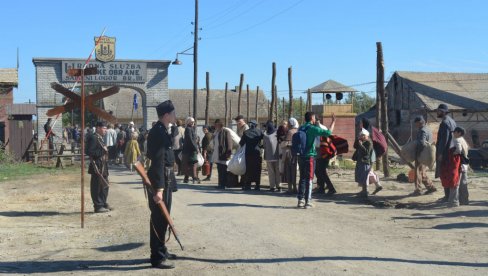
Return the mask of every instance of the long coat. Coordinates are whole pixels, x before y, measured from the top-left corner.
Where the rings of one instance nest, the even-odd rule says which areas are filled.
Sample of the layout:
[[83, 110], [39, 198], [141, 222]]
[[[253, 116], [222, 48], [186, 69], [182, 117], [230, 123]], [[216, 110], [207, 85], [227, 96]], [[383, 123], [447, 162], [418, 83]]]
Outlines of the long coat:
[[441, 167], [444, 167], [448, 161], [448, 154], [450, 146], [451, 141], [453, 138], [452, 133], [456, 127], [455, 121], [449, 116], [445, 116], [440, 124], [437, 136], [436, 149], [436, 157], [442, 156], [442, 160], [436, 162], [435, 178], [440, 178]]

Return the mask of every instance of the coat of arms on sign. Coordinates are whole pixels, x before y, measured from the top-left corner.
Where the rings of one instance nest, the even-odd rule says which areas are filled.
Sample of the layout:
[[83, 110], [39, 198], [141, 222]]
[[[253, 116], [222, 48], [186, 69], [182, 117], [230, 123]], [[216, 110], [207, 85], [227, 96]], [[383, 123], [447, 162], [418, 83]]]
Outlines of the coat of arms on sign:
[[117, 38], [113, 37], [102, 36], [98, 45], [96, 43], [98, 39], [98, 37], [94, 38], [96, 46], [96, 59], [103, 62], [113, 61], [115, 58], [115, 43], [116, 39]]

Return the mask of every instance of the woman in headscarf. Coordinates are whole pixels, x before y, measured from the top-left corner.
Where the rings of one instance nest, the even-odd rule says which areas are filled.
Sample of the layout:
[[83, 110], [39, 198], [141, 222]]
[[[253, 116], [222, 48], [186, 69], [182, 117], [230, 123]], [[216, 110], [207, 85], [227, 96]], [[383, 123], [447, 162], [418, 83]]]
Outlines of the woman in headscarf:
[[185, 177], [183, 182], [188, 183], [190, 175], [192, 177], [193, 183], [200, 183], [200, 179], [199, 179], [197, 174], [198, 158], [197, 159], [198, 150], [197, 139], [194, 127], [195, 120], [191, 117], [188, 117], [185, 121], [186, 126], [184, 136], [183, 148], [182, 153], [182, 164]]
[[267, 163], [267, 167], [269, 179], [270, 189], [271, 192], [278, 191], [280, 192], [281, 190], [280, 184], [281, 180], [279, 169], [279, 148], [277, 132], [274, 125], [272, 121], [268, 121], [266, 124], [266, 132], [263, 137], [264, 151], [264, 158]]
[[251, 190], [251, 183], [255, 181], [256, 185], [255, 190], [260, 190], [261, 165], [262, 159], [260, 153], [260, 148], [263, 137], [263, 133], [260, 129], [256, 128], [257, 124], [256, 121], [253, 120], [249, 122], [249, 129], [245, 131], [241, 139], [239, 144], [242, 146], [246, 145], [245, 153], [246, 159], [246, 172], [243, 178], [243, 190]]
[[285, 183], [287, 182], [285, 177], [284, 168], [285, 170], [284, 165], [285, 157], [284, 152], [286, 148], [286, 142], [285, 142], [288, 129], [288, 122], [287, 120], [283, 120], [277, 130], [277, 138], [279, 154], [279, 171], [281, 176], [280, 178], [280, 182], [284, 182]]
[[369, 183], [368, 179], [372, 164], [371, 159], [371, 155], [373, 151], [373, 147], [372, 142], [370, 139], [370, 132], [363, 128], [359, 134], [358, 138], [355, 139], [354, 147], [356, 150], [353, 155], [353, 160], [356, 161], [355, 174], [355, 180], [362, 189], [358, 196], [363, 197], [368, 197], [368, 192], [367, 187]]
[[288, 130], [285, 139], [282, 144], [282, 148], [283, 152], [282, 154], [284, 157], [284, 182], [288, 183], [288, 194], [297, 194], [297, 183], [296, 179], [297, 169], [297, 157], [291, 154], [291, 146], [292, 136], [298, 131], [299, 125], [298, 121], [294, 118], [290, 118], [288, 122]]

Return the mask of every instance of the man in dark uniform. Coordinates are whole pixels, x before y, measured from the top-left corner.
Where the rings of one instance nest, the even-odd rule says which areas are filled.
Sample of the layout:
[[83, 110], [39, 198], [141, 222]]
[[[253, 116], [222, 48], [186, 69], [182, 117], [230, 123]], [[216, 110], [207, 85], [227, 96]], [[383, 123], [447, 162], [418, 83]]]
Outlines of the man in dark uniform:
[[54, 154], [53, 149], [54, 151], [54, 136], [56, 136], [54, 132], [53, 133], [51, 124], [52, 118], [48, 118], [48, 119], [45, 125], [44, 124], [44, 129], [46, 136], [44, 137], [48, 140], [49, 150], [50, 150], [49, 155], [53, 155]]
[[104, 143], [103, 138], [107, 130], [107, 128], [104, 122], [97, 122], [95, 133], [87, 135], [85, 154], [89, 156], [90, 162], [88, 172], [91, 176], [90, 188], [92, 200], [94, 205], [95, 213], [109, 212], [111, 209], [107, 202], [109, 188], [108, 183], [108, 170], [107, 157], [108, 151], [107, 147]]
[[174, 268], [174, 265], [169, 261], [176, 258], [175, 254], [170, 254], [165, 245], [165, 241], [168, 224], [162, 215], [160, 210], [157, 206], [157, 202], [163, 201], [170, 213], [171, 207], [172, 193], [176, 183], [173, 166], [175, 161], [174, 154], [172, 147], [172, 132], [176, 131], [176, 128], [170, 128], [170, 124], [175, 124], [176, 118], [173, 103], [169, 100], [158, 105], [156, 108], [159, 120], [150, 131], [147, 140], [147, 156], [151, 161], [151, 165], [148, 171], [148, 176], [156, 193], [155, 195], [149, 192], [148, 200], [151, 213], [150, 230], [151, 265], [155, 268], [168, 269]]

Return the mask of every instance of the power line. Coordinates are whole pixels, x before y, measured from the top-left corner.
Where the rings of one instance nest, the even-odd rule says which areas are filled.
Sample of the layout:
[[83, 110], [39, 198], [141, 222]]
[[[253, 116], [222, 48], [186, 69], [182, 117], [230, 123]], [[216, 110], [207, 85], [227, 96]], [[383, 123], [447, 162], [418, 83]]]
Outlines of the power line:
[[211, 25], [211, 24], [206, 27], [206, 30], [211, 30], [219, 28], [221, 26], [228, 24], [228, 23], [233, 21], [248, 13], [253, 10], [260, 5], [261, 5], [266, 2], [264, 1], [259, 1], [246, 10], [220, 23], [215, 25]]
[[219, 39], [227, 37], [236, 35], [247, 31], [263, 24], [268, 22], [278, 16], [284, 13], [293, 8], [305, 0], [300, 0], [282, 10], [274, 14], [266, 19], [241, 30], [236, 32], [219, 36], [211, 37], [207, 37], [207, 39]]
[[[200, 18], [200, 22], [204, 22], [209, 20], [214, 22], [219, 20], [231, 13], [232, 11], [246, 3], [249, 0], [240, 0], [242, 1], [237, 1], [232, 5], [227, 8], [216, 13], [208, 17], [201, 19]], [[218, 17], [214, 20], [211, 20], [210, 19]]]

